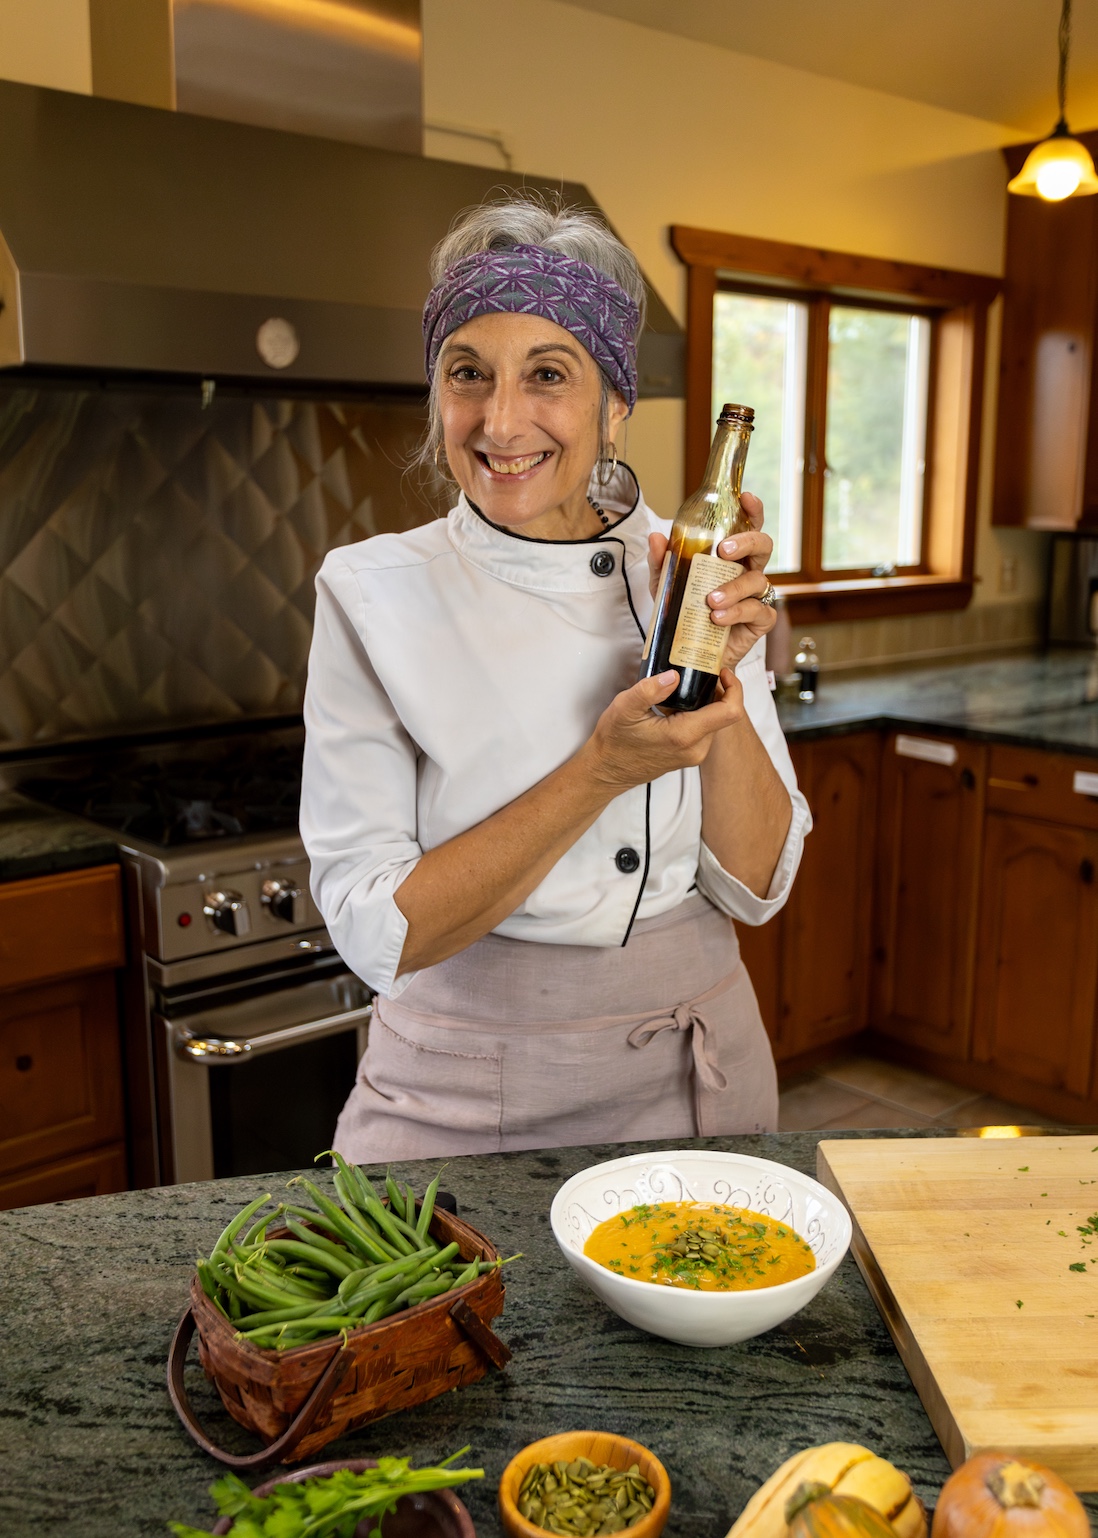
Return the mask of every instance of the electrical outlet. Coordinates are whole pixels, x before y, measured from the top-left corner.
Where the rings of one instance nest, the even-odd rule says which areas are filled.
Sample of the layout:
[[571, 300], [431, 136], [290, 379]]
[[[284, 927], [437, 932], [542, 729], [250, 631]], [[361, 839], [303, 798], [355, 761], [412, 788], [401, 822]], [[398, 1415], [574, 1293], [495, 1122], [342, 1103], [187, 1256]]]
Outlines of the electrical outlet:
[[1014, 593], [1017, 588], [1017, 563], [1014, 557], [1003, 557], [1000, 562], [999, 577], [999, 593], [1004, 594]]

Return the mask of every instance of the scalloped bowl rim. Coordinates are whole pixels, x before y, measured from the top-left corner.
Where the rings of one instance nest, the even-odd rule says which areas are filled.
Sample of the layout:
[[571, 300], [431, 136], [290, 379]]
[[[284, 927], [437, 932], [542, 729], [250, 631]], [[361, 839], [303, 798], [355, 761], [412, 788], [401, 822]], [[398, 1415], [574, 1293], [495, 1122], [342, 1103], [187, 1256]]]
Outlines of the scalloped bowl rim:
[[[676, 1158], [745, 1165], [763, 1175], [768, 1173], [802, 1183], [806, 1193], [819, 1199], [838, 1218], [834, 1252], [807, 1274], [763, 1288], [696, 1291], [676, 1288], [672, 1295], [660, 1290], [660, 1298], [674, 1297], [691, 1300], [686, 1306], [702, 1310], [728, 1307], [731, 1299], [768, 1297], [792, 1302], [801, 1292], [815, 1293], [839, 1265], [847, 1252], [852, 1235], [852, 1221], [841, 1199], [815, 1179], [791, 1167], [755, 1156], [713, 1151], [683, 1149], [649, 1154], [634, 1154], [590, 1166], [569, 1178], [556, 1192], [549, 1212], [552, 1233], [568, 1262], [599, 1281], [652, 1296], [653, 1283], [620, 1275], [585, 1255], [574, 1236], [565, 1234], [561, 1220], [565, 1204], [580, 1183], [599, 1173], [638, 1167], [671, 1164]], [[620, 1207], [618, 1211], [630, 1211], [632, 1207]]]

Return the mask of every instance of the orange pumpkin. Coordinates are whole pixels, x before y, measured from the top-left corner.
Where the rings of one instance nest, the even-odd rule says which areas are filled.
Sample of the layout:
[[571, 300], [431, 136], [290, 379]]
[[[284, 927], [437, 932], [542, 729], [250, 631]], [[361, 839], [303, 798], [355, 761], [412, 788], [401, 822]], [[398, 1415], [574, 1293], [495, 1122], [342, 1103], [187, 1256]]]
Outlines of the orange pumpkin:
[[867, 1502], [855, 1496], [834, 1494], [827, 1484], [820, 1482], [805, 1482], [797, 1488], [786, 1504], [785, 1512], [789, 1538], [896, 1538], [895, 1530], [884, 1516]]
[[931, 1538], [1091, 1538], [1087, 1513], [1070, 1487], [1051, 1470], [1005, 1453], [987, 1452], [975, 1455], [955, 1471], [942, 1488], [934, 1515]]

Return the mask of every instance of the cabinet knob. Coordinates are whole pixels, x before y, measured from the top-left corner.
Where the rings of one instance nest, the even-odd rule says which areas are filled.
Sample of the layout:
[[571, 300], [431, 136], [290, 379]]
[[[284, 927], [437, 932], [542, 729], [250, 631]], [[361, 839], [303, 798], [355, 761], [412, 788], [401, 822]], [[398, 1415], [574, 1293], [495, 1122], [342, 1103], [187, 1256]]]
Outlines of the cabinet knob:
[[976, 779], [975, 775], [971, 769], [966, 767], [962, 769], [960, 776], [961, 783], [964, 788], [970, 790], [974, 789], [976, 784]]
[[1085, 858], [1081, 861], [1079, 871], [1080, 877], [1084, 884], [1093, 884], [1095, 873], [1095, 868], [1093, 863], [1089, 858]]
[[33, 1066], [33, 1060], [31, 1056], [27, 1054], [19, 1054], [15, 1060], [15, 1066], [18, 1072], [29, 1072]]

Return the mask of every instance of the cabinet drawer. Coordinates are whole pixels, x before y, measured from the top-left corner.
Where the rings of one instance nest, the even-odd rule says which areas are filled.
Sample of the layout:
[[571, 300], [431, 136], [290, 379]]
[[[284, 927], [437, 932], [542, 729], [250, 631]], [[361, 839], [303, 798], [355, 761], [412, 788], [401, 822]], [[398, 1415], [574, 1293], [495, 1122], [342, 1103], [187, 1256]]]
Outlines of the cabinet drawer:
[[124, 1191], [128, 1186], [124, 1146], [117, 1144], [69, 1159], [36, 1166], [0, 1183], [0, 1210]]
[[1043, 752], [1007, 746], [991, 746], [987, 790], [987, 809], [1056, 822], [1085, 829], [1098, 829], [1098, 759]]
[[124, 963], [124, 948], [120, 869], [113, 865], [0, 885], [0, 991], [23, 986], [27, 983], [119, 967]]
[[120, 1037], [114, 975], [104, 973], [0, 995], [0, 1174], [86, 1150], [123, 1137]]

